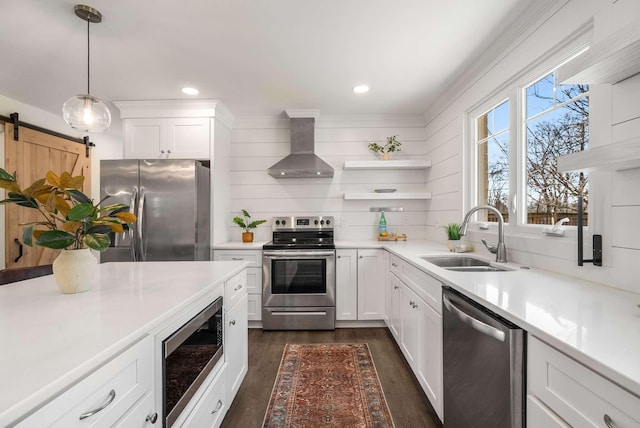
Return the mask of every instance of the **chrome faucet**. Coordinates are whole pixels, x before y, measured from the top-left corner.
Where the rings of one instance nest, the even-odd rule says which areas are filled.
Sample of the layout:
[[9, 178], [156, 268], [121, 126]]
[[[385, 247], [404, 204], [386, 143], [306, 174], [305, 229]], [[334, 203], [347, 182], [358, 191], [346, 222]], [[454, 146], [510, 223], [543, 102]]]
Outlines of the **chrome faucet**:
[[497, 245], [488, 245], [485, 239], [481, 239], [481, 241], [492, 254], [496, 254], [496, 262], [503, 263], [507, 263], [506, 248], [504, 241], [504, 221], [502, 215], [499, 210], [492, 206], [488, 205], [481, 205], [473, 208], [467, 212], [465, 216], [459, 232], [462, 236], [466, 235], [469, 221], [472, 214], [480, 210], [485, 209], [495, 213], [498, 219], [498, 241]]

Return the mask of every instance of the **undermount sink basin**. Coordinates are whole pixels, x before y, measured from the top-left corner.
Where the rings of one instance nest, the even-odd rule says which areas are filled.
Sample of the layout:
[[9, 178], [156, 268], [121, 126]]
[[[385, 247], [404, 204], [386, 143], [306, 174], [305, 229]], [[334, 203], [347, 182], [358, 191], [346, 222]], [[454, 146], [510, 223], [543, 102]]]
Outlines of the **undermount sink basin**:
[[490, 272], [509, 271], [512, 269], [509, 269], [493, 265], [486, 261], [468, 256], [421, 256], [422, 259], [437, 266], [444, 268], [448, 270], [466, 272]]

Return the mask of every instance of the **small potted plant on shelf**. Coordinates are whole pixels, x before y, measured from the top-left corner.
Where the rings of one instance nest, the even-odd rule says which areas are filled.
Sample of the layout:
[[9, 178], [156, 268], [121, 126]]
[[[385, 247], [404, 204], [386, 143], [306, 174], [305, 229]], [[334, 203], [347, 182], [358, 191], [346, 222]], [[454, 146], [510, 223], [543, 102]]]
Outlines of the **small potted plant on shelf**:
[[454, 251], [457, 246], [460, 245], [460, 241], [461, 237], [460, 232], [460, 224], [456, 223], [448, 223], [444, 228], [448, 238], [448, 247], [450, 251]]
[[375, 143], [369, 143], [368, 148], [375, 153], [379, 153], [382, 154], [382, 160], [389, 160], [389, 153], [392, 153], [401, 151], [400, 145], [401, 147], [402, 143], [397, 140], [397, 135], [386, 138], [386, 144], [382, 145]]
[[264, 223], [268, 220], [256, 220], [250, 222], [251, 216], [246, 210], [242, 209], [242, 213], [244, 218], [238, 216], [234, 217], [233, 222], [242, 228], [244, 231], [242, 234], [242, 242], [248, 243], [253, 241], [253, 233], [250, 229], [255, 229], [259, 225]]
[[7, 197], [0, 204], [13, 204], [35, 210], [39, 213], [40, 220], [23, 224], [22, 242], [29, 247], [35, 245], [62, 251], [53, 262], [53, 273], [60, 290], [67, 295], [88, 290], [97, 273], [97, 259], [90, 253], [90, 249], [102, 252], [106, 250], [111, 242], [109, 232], [122, 233], [136, 220], [136, 216], [130, 212], [130, 207], [123, 204], [101, 206], [107, 197], [96, 203], [80, 190], [84, 183], [84, 176], [73, 177], [70, 173], [64, 172], [59, 176], [51, 171], [47, 172], [45, 178], [39, 179], [23, 190], [18, 184], [15, 177], [0, 167], [0, 187], [8, 190]]

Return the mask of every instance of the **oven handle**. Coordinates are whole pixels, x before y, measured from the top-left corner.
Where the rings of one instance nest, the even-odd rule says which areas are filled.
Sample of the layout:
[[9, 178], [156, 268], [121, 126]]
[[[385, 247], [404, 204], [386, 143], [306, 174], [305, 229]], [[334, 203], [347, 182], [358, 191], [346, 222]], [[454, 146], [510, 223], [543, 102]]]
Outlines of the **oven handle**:
[[335, 251], [317, 251], [264, 251], [263, 254], [264, 257], [276, 259], [290, 258], [313, 257], [326, 257], [335, 256]]

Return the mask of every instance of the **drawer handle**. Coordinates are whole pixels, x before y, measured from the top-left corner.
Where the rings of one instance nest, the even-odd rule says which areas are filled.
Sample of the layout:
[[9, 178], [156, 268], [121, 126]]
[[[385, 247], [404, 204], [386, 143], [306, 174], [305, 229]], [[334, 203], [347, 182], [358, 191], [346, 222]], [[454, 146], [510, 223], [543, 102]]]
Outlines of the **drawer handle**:
[[95, 409], [91, 411], [81, 414], [79, 417], [80, 420], [86, 419], [103, 410], [111, 404], [114, 400], [116, 396], [116, 394], [115, 390], [111, 390], [109, 394], [109, 396], [106, 403]]
[[236, 321], [234, 320], [232, 320], [228, 323], [231, 325], [235, 325], [236, 323]]
[[243, 287], [242, 283], [241, 285], [240, 283], [235, 289], [234, 287], [234, 291], [237, 291], [242, 289]]
[[394, 289], [398, 289], [400, 287], [398, 286], [394, 286]]
[[392, 267], [398, 267], [398, 265], [396, 263], [392, 262]]
[[215, 414], [217, 412], [221, 409], [223, 404], [221, 400], [219, 399], [217, 403], [217, 405], [215, 409], [211, 412], [211, 414]]
[[241, 257], [232, 257], [232, 260], [236, 261], [240, 261], [245, 260]]
[[155, 423], [157, 420], [158, 416], [157, 412], [155, 412], [151, 415], [149, 415], [147, 416], [145, 421], [147, 422], [151, 422], [151, 424], [155, 424]]
[[605, 414], [603, 419], [604, 419], [605, 424], [607, 428], [614, 428], [612, 419], [611, 418], [608, 414]]

